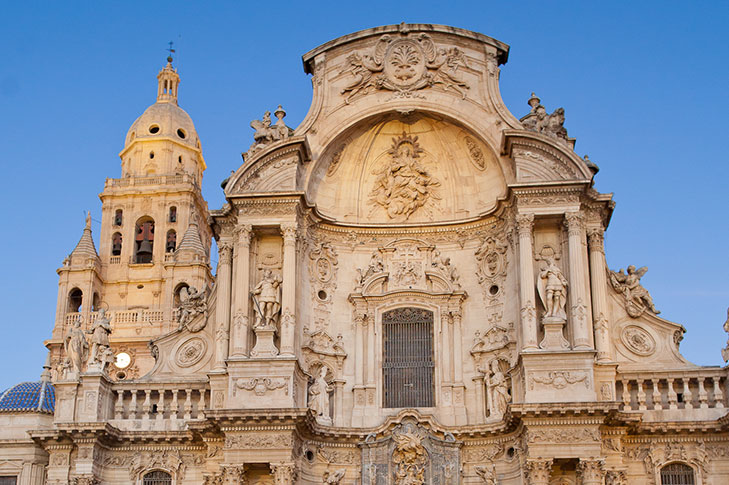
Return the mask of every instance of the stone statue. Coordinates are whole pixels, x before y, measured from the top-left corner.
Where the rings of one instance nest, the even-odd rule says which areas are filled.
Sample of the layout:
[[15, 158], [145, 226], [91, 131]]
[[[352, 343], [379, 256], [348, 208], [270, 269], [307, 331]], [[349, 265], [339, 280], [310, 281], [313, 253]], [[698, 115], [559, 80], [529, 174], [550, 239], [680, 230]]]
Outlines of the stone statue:
[[460, 287], [460, 275], [457, 270], [455, 266], [451, 264], [451, 260], [450, 257], [443, 257], [437, 249], [433, 251], [433, 260], [431, 264], [433, 267], [439, 270], [447, 275], [452, 283], [458, 288]]
[[111, 332], [111, 317], [106, 315], [106, 311], [102, 308], [100, 309], [89, 333], [91, 334], [91, 350], [89, 364], [98, 364], [103, 368], [105, 365], [105, 356], [106, 352], [109, 347], [109, 336]]
[[395, 485], [425, 485], [425, 466], [427, 462], [427, 458], [426, 451], [422, 443], [424, 437], [424, 432], [412, 423], [407, 423], [399, 426], [392, 431], [392, 438], [396, 445], [392, 455], [392, 460], [395, 465], [394, 478]]
[[282, 280], [278, 275], [274, 275], [270, 269], [265, 269], [261, 280], [252, 292], [251, 291], [257, 315], [253, 328], [272, 327], [276, 324], [275, 320], [281, 309], [281, 304], [280, 287]]
[[540, 272], [538, 283], [539, 296], [545, 308], [545, 318], [558, 318], [564, 320], [566, 319], [565, 307], [567, 294], [566, 293], [568, 283], [561, 270], [556, 265], [553, 256], [548, 256], [543, 259], [547, 263]]
[[77, 375], [81, 373], [83, 362], [87, 359], [88, 349], [88, 344], [84, 332], [81, 328], [81, 318], [79, 317], [74, 323], [66, 338], [64, 347], [66, 355], [66, 363], [65, 367], [73, 372]]
[[474, 470], [484, 484], [489, 485], [497, 485], [495, 466], [492, 462], [491, 467], [480, 465], [474, 466]]
[[652, 298], [647, 290], [640, 284], [640, 280], [649, 269], [645, 266], [637, 269], [633, 264], [627, 267], [627, 274], [623, 272], [622, 267], [618, 272], [610, 271], [610, 281], [615, 291], [622, 294], [625, 300], [626, 310], [631, 317], [636, 318], [640, 316], [646, 309], [655, 314], [661, 313], [655, 307]]
[[280, 104], [274, 114], [277, 119], [276, 123], [272, 125], [270, 111], [266, 111], [263, 116], [262, 120], [255, 120], [251, 121], [250, 126], [255, 130], [254, 137], [254, 141], [247, 154], [252, 154], [262, 148], [267, 144], [287, 138], [293, 133], [292, 129], [286, 126], [283, 120], [286, 114]]
[[339, 484], [344, 477], [347, 469], [341, 468], [343, 469], [338, 469], [332, 472], [326, 471], [323, 476], [323, 483], [329, 485], [334, 485]]
[[498, 417], [502, 417], [506, 412], [507, 406], [511, 399], [507, 378], [501, 370], [499, 364], [499, 360], [493, 360], [490, 366], [490, 372], [487, 383], [488, 387], [488, 396], [489, 400], [488, 405], [490, 416], [491, 418]]
[[[203, 329], [207, 322], [207, 304], [205, 292], [197, 290], [195, 287], [183, 287], [180, 291], [180, 306], [178, 307], [179, 315], [179, 329], [187, 328], [191, 332], [197, 332]], [[192, 323], [198, 315], [203, 315], [203, 319], [192, 326]]]
[[533, 92], [528, 102], [531, 107], [531, 111], [520, 120], [525, 129], [543, 134], [561, 140], [568, 141], [567, 131], [563, 125], [565, 121], [564, 108], [558, 108], [551, 114], [547, 114], [545, 107], [540, 104], [540, 99]]
[[330, 404], [329, 393], [333, 390], [333, 386], [329, 385], [326, 380], [326, 376], [328, 371], [327, 367], [322, 366], [318, 376], [309, 388], [308, 397], [308, 406], [315, 414], [317, 422], [324, 425], [332, 426], [332, 421], [329, 408]]

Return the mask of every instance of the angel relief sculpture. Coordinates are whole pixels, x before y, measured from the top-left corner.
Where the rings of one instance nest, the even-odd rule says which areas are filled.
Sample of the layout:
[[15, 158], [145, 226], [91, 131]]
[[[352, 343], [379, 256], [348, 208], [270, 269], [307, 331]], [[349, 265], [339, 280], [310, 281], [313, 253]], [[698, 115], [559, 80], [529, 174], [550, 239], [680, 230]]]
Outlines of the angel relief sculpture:
[[425, 482], [425, 466], [428, 460], [427, 452], [422, 442], [425, 437], [425, 431], [413, 423], [404, 423], [395, 428], [392, 433], [392, 437], [395, 444], [395, 448], [393, 452], [392, 459], [395, 466], [394, 475], [394, 483], [397, 485], [423, 485]]
[[[194, 287], [183, 287], [180, 291], [180, 304], [178, 308], [179, 314], [179, 329], [185, 328], [191, 332], [197, 332], [203, 329], [207, 322], [207, 305], [205, 291], [198, 290]], [[204, 317], [193, 324], [193, 320], [199, 315]]]
[[436, 200], [440, 200], [437, 188], [442, 184], [433, 177], [425, 167], [420, 157], [424, 150], [419, 145], [417, 141], [418, 137], [411, 137], [404, 132], [399, 138], [393, 138], [392, 146], [387, 152], [390, 156], [389, 162], [373, 173], [377, 176], [373, 189], [370, 194], [371, 203], [384, 209], [390, 219], [398, 219], [407, 220], [417, 209], [432, 207]]
[[627, 267], [627, 275], [622, 268], [618, 272], [610, 271], [610, 282], [615, 291], [623, 295], [625, 302], [626, 311], [631, 317], [636, 318], [643, 314], [647, 310], [655, 314], [661, 313], [655, 307], [651, 296], [647, 290], [640, 284], [640, 280], [648, 270], [646, 266], [637, 269], [633, 264]]

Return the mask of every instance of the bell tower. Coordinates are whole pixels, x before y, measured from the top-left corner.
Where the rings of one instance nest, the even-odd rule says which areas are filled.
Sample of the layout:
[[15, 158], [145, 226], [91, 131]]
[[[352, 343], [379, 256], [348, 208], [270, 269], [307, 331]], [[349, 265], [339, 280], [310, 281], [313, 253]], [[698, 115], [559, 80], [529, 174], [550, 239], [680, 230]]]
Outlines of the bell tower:
[[[109, 373], [113, 378], [128, 379], [144, 375], [155, 363], [146, 344], [149, 339], [177, 328], [179, 297], [182, 288], [191, 287], [206, 292], [213, 281], [209, 261], [212, 234], [208, 221], [208, 209], [201, 193], [202, 176], [206, 167], [197, 133], [191, 118], [178, 104], [179, 76], [170, 56], [158, 76], [157, 99], [130, 127], [121, 153], [121, 178], [108, 178], [100, 197], [102, 204], [101, 226], [97, 256], [88, 223], [78, 246], [60, 269], [61, 281], [54, 339], [50, 345], [58, 345], [53, 358], [60, 363], [64, 339], [69, 330], [70, 313], [79, 313], [83, 328], [88, 329], [101, 308], [112, 314], [111, 346], [115, 354], [126, 354]], [[75, 268], [81, 255], [89, 264], [86, 287], [71, 283], [66, 273]], [[79, 299], [81, 313], [75, 306]]]

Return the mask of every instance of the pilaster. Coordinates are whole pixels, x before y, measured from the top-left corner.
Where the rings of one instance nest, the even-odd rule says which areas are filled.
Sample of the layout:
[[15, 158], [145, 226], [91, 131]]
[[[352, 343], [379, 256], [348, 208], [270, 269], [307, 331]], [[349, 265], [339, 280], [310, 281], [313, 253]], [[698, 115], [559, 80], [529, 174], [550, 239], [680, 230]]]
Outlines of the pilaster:
[[297, 227], [296, 223], [281, 224], [281, 231], [283, 235], [283, 269], [282, 298], [280, 346], [280, 353], [287, 356], [294, 355], [295, 326], [296, 318], [295, 312], [296, 306], [295, 296], [296, 292], [296, 247]]
[[228, 356], [228, 344], [230, 332], [231, 286], [232, 260], [233, 246], [229, 239], [222, 239], [218, 245], [219, 251], [219, 258], [218, 269], [216, 277], [217, 285], [217, 298], [215, 339], [216, 343], [215, 370], [224, 370], [225, 366], [225, 361]]
[[250, 287], [250, 248], [252, 229], [252, 225], [245, 225], [238, 228], [235, 252], [235, 276], [234, 306], [235, 310], [234, 314], [230, 350], [230, 357], [245, 357], [248, 351]]
[[538, 350], [537, 339], [537, 327], [534, 286], [535, 286], [533, 261], [532, 234], [534, 218], [533, 213], [517, 214], [516, 219], [519, 237], [519, 261], [521, 326], [523, 342], [522, 350]]
[[568, 232], [569, 258], [571, 319], [573, 334], [574, 349], [585, 350], [592, 348], [588, 329], [589, 303], [589, 298], [586, 286], [586, 270], [584, 266], [585, 256], [585, 237], [583, 217], [579, 212], [567, 212], [565, 216]]
[[612, 360], [610, 345], [609, 323], [608, 318], [607, 287], [606, 269], [604, 249], [604, 232], [601, 226], [588, 229], [588, 237], [590, 268], [590, 278], [593, 312], [593, 323], [598, 362], [608, 362]]

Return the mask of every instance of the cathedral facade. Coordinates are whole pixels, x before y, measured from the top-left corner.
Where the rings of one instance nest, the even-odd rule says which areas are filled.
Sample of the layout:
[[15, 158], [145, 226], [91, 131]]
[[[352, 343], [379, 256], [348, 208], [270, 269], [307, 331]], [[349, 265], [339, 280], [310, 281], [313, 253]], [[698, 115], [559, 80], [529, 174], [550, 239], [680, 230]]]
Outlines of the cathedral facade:
[[499, 73], [508, 56], [509, 46], [479, 33], [438, 25], [402, 24], [364, 30], [331, 41], [303, 55], [304, 70], [312, 75], [313, 99], [309, 114], [295, 130], [286, 125], [282, 106], [250, 123], [255, 132], [242, 164], [221, 184], [227, 201], [222, 208], [210, 210], [199, 189], [206, 165], [194, 123], [178, 105], [179, 78], [171, 59], [158, 75], [157, 101], [131, 125], [121, 152], [121, 177], [104, 183], [98, 251], [88, 217], [81, 239], [60, 268], [57, 311], [41, 381], [14, 386], [0, 396], [0, 484], [95, 484], [628, 485], [717, 485], [729, 482], [729, 433], [726, 368], [696, 366], [678, 352], [685, 328], [662, 318], [641, 280], [648, 268], [632, 266], [614, 271], [607, 266], [603, 238], [615, 207], [611, 197], [592, 188], [599, 167], [576, 154], [561, 107], [550, 114], [533, 93], [521, 118], [509, 113], [499, 95]]

